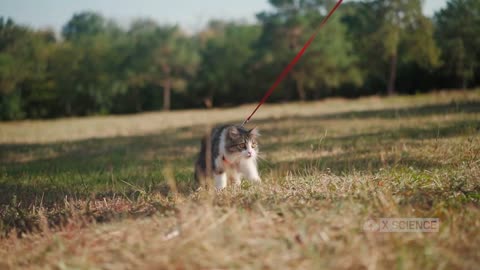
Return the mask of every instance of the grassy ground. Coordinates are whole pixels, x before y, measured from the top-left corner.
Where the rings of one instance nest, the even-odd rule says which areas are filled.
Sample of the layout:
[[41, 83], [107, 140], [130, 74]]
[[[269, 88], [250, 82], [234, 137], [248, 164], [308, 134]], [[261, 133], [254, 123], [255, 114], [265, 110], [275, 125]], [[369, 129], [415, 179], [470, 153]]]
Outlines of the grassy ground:
[[[199, 147], [199, 140], [206, 130], [216, 124], [242, 121], [254, 105], [224, 110], [190, 111], [43, 121], [0, 123], [0, 269], [71, 269], [254, 268], [271, 269], [296, 268], [371, 269], [386, 268], [409, 269], [475, 269], [480, 263], [480, 125], [480, 94], [479, 90], [467, 92], [450, 92], [408, 97], [379, 98], [375, 97], [349, 101], [339, 99], [320, 102], [262, 106], [253, 122], [263, 132], [260, 144], [263, 160], [259, 163], [264, 183], [256, 187], [246, 183], [239, 189], [230, 189], [220, 192], [207, 191], [193, 192], [193, 161]], [[365, 221], [386, 217], [432, 217], [440, 219], [440, 231], [435, 233], [385, 233], [364, 231]]]

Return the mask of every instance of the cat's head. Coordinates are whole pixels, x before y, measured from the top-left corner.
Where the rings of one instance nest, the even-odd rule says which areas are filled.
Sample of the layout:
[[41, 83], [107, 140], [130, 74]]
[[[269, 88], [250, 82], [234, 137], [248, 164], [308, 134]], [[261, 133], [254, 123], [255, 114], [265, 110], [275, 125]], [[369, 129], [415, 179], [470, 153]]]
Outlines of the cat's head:
[[256, 158], [258, 151], [257, 137], [259, 136], [258, 130], [259, 129], [255, 128], [248, 130], [241, 126], [232, 126], [227, 128], [226, 132], [225, 149], [228, 154], [237, 156], [245, 158]]

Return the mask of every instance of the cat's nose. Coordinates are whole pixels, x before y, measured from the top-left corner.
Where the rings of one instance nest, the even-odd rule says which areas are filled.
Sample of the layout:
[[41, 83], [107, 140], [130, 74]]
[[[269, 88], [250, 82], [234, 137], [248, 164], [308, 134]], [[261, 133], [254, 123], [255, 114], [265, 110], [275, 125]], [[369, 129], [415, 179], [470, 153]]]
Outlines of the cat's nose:
[[248, 158], [249, 157], [253, 156], [252, 155], [252, 154], [249, 150], [247, 153]]

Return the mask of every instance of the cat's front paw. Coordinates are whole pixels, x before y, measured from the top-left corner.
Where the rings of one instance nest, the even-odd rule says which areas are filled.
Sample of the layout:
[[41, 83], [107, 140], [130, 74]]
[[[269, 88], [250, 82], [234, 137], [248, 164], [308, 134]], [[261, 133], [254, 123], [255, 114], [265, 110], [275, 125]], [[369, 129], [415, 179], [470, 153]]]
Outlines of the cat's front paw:
[[261, 183], [262, 182], [260, 177], [258, 177], [250, 179], [251, 182], [254, 183]]

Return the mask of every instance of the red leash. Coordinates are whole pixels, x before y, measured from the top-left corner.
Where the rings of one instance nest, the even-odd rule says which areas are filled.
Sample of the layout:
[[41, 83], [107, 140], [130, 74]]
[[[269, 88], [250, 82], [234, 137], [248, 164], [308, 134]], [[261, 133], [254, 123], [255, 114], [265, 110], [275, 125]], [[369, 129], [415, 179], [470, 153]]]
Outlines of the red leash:
[[257, 106], [254, 110], [246, 119], [243, 123], [242, 126], [249, 122], [252, 116], [254, 115], [261, 105], [263, 105], [276, 88], [291, 70], [295, 65], [304, 53], [320, 30], [326, 23], [330, 17], [340, 5], [344, 0], [339, 0], [325, 18], [324, 18], [319, 27], [312, 35], [295, 57], [284, 69], [273, 84], [265, 94]]

